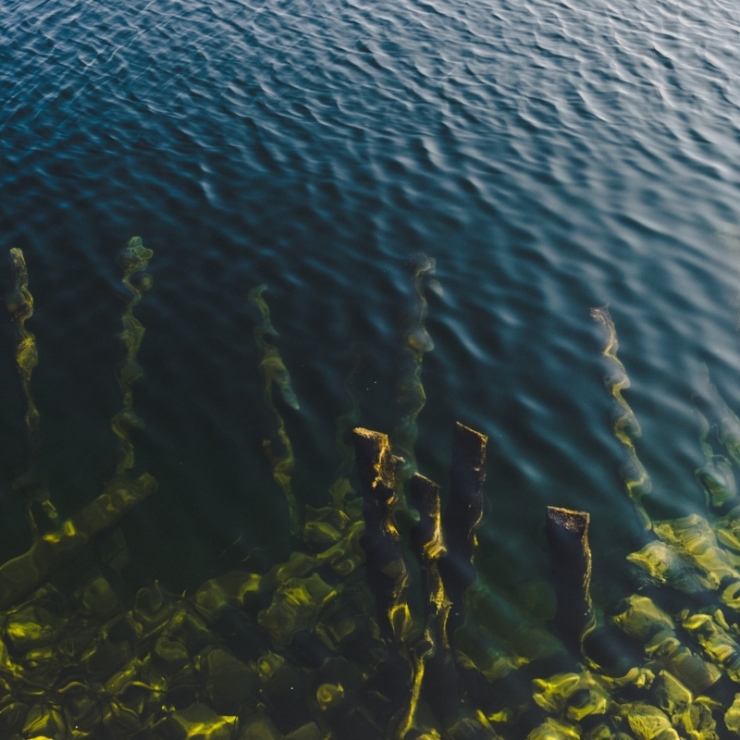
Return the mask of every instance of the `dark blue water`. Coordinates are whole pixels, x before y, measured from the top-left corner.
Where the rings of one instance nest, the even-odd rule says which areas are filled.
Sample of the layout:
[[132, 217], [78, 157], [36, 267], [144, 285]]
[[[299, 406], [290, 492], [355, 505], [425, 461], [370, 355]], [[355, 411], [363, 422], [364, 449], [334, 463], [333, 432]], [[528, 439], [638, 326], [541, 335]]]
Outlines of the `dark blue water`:
[[[158, 578], [174, 590], [190, 587], [248, 557], [269, 562], [289, 549], [287, 510], [259, 445], [271, 423], [263, 399], [248, 291], [262, 282], [301, 409], [284, 411], [298, 462], [294, 486], [306, 503], [323, 504], [339, 460], [333, 421], [348, 405], [342, 389], [358, 354], [364, 360], [355, 380], [363, 426], [388, 432], [400, 418], [394, 399], [403, 311], [413, 299], [405, 258], [418, 250], [436, 258], [442, 295], [430, 294], [427, 327], [436, 345], [422, 365], [428, 403], [419, 418], [418, 458], [422, 472], [445, 483], [455, 419], [490, 434], [487, 514], [479, 534], [481, 574], [493, 590], [516, 592], [547, 572], [543, 527], [546, 504], [590, 510], [598, 590], [616, 590], [615, 566], [633, 546], [637, 528], [617, 470], [621, 451], [611, 432], [612, 404], [602, 382], [601, 337], [588, 308], [609, 304], [632, 387], [625, 395], [644, 427], [637, 449], [655, 484], [647, 505], [656, 517], [704, 510], [692, 472], [702, 461], [692, 395], [701, 388], [703, 362], [729, 406], [740, 411], [740, 337], [735, 331], [740, 283], [740, 9], [729, 0], [573, 3], [544, 0], [344, 2], [302, 0], [92, 3], [69, 0], [6, 0], [0, 12], [0, 249], [24, 249], [37, 309], [27, 326], [37, 334], [41, 361], [33, 377], [54, 501], [65, 517], [98, 494], [115, 467], [117, 446], [108, 424], [121, 403], [113, 372], [123, 353], [117, 334], [126, 297], [114, 256], [134, 233], [153, 251], [154, 287], [136, 311], [148, 332], [139, 358], [147, 376], [135, 387], [135, 407], [148, 426], [136, 439], [137, 463], [159, 479], [159, 492], [127, 518], [124, 529], [135, 556], [128, 575], [133, 583]], [[11, 353], [13, 334], [9, 322], [1, 332], [0, 557], [7, 558], [27, 548], [30, 537], [11, 484], [23, 458], [23, 406]]]

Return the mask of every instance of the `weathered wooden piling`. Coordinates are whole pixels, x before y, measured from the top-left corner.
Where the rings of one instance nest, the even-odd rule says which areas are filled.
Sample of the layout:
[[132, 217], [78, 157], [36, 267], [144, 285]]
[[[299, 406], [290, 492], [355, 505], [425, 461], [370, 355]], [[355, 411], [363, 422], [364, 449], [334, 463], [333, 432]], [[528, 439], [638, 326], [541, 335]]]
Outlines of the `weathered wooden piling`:
[[488, 437], [456, 421], [453, 440], [450, 497], [443, 519], [448, 552], [440, 559], [439, 570], [451, 607], [448, 623], [448, 635], [451, 637], [464, 620], [464, 593], [476, 580], [476, 571], [473, 562], [475, 543], [474, 531], [481, 519], [483, 511], [483, 500], [482, 489], [486, 474], [486, 448]]
[[365, 525], [365, 531], [360, 541], [366, 555], [366, 567], [368, 584], [375, 597], [378, 622], [382, 638], [397, 644], [401, 642], [410, 623], [410, 613], [406, 598], [409, 581], [409, 570], [404, 556], [401, 538], [392, 516], [393, 509], [398, 499], [395, 489], [394, 470], [395, 462], [387, 435], [357, 427], [353, 433]]
[[588, 513], [551, 506], [547, 508], [546, 535], [552, 566], [552, 581], [557, 601], [556, 613], [552, 625], [568, 650], [575, 654], [580, 653], [584, 637], [591, 631], [596, 623], [590, 593], [592, 558], [588, 540], [588, 532], [590, 517]]

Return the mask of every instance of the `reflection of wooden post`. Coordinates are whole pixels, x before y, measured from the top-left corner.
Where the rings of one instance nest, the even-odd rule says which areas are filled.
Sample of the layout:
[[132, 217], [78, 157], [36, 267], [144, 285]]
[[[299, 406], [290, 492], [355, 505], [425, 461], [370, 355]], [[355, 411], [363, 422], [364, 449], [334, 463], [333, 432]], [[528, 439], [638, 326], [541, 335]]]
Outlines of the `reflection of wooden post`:
[[557, 600], [557, 609], [553, 624], [564, 644], [572, 653], [580, 653], [584, 637], [594, 626], [595, 620], [590, 593], [592, 558], [588, 541], [589, 513], [554, 507], [547, 507], [546, 534], [552, 565], [552, 578]]
[[[410, 530], [411, 546], [420, 567], [422, 600], [425, 622], [424, 638], [429, 642], [431, 650], [427, 655], [421, 654], [418, 663], [414, 685], [421, 687], [422, 681], [425, 699], [442, 722], [459, 709], [460, 699], [457, 684], [457, 674], [452, 658], [446, 629], [451, 605], [447, 597], [439, 572], [439, 560], [447, 551], [442, 532], [440, 490], [438, 484], [417, 473], [410, 480], [410, 502], [418, 510], [419, 520]], [[418, 696], [418, 690], [412, 698], [406, 723], [409, 728], [416, 708], [414, 701]]]
[[474, 531], [482, 516], [483, 506], [482, 486], [485, 480], [486, 448], [488, 437], [457, 422], [455, 426], [453, 442], [450, 498], [444, 517], [444, 524], [448, 553], [440, 560], [439, 569], [447, 595], [452, 604], [448, 625], [448, 635], [452, 636], [464, 620], [464, 593], [476, 580], [476, 572], [473, 563], [475, 540]]
[[35, 335], [25, 327], [25, 321], [33, 315], [34, 301], [28, 285], [28, 273], [22, 249], [12, 248], [9, 252], [14, 289], [5, 296], [5, 303], [15, 328], [18, 340], [15, 349], [15, 359], [27, 405], [25, 420], [29, 452], [26, 471], [13, 482], [13, 487], [23, 499], [34, 543], [44, 532], [59, 526], [58, 514], [50, 499], [50, 493], [44, 477], [38, 474], [36, 467], [41, 454], [41, 438], [39, 414], [31, 390], [31, 375], [38, 362], [38, 356]]
[[405, 596], [409, 580], [409, 572], [403, 553], [401, 538], [392, 517], [392, 512], [397, 500], [394, 484], [394, 460], [387, 435], [358, 427], [354, 432], [356, 460], [362, 498], [365, 529], [360, 542], [366, 554], [366, 567], [368, 584], [375, 597], [378, 623], [383, 639], [399, 643], [410, 621], [410, 615]]

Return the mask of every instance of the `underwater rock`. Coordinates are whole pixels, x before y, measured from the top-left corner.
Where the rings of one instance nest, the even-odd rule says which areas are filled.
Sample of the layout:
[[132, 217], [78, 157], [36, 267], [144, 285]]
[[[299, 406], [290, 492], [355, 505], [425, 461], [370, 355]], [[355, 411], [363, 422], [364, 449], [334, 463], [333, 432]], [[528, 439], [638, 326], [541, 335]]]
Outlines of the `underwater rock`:
[[103, 617], [108, 616], [120, 608], [120, 604], [115, 593], [106, 579], [102, 577], [97, 577], [88, 584], [83, 595], [82, 600], [84, 608], [91, 612]]
[[258, 574], [241, 571], [232, 571], [223, 575], [205, 582], [196, 591], [192, 599], [199, 611], [211, 620], [217, 619], [222, 610], [228, 606], [236, 606], [243, 607], [258, 594], [262, 579]]
[[664, 543], [675, 548], [682, 556], [688, 559], [703, 572], [705, 580], [710, 584], [711, 590], [715, 590], [723, 579], [740, 580], [740, 572], [736, 569], [727, 552], [718, 546], [715, 535], [707, 520], [697, 514], [693, 514], [682, 518], [654, 523], [654, 532]]
[[221, 715], [235, 715], [239, 713], [241, 708], [253, 695], [257, 689], [258, 679], [256, 670], [239, 660], [225, 650], [218, 648], [213, 648], [198, 656], [197, 664], [204, 677], [207, 697], [211, 706]]
[[655, 680], [651, 688], [653, 696], [659, 708], [666, 712], [671, 718], [685, 711], [693, 703], [693, 694], [677, 678], [667, 671], [661, 670]]
[[283, 740], [283, 736], [269, 717], [263, 712], [256, 712], [241, 723], [238, 735], [236, 740]]
[[725, 724], [728, 730], [737, 735], [740, 736], [740, 693], [735, 695], [733, 703], [727, 710], [724, 716]]
[[233, 740], [238, 720], [236, 716], [220, 716], [205, 704], [197, 703], [187, 708], [174, 712], [166, 718], [158, 727], [159, 733], [164, 736], [165, 740]]
[[278, 645], [285, 646], [289, 645], [295, 632], [299, 630], [313, 628], [321, 612], [328, 603], [337, 596], [337, 590], [325, 583], [318, 574], [314, 573], [308, 578], [293, 578], [280, 585], [275, 592], [271, 605], [258, 614], [258, 624], [268, 632]]
[[658, 666], [673, 674], [688, 688], [696, 694], [700, 694], [714, 684], [720, 679], [722, 672], [714, 665], [706, 662], [692, 652], [685, 646], [672, 634], [659, 633], [645, 647], [646, 655]]
[[549, 717], [544, 723], [534, 729], [527, 736], [526, 740], [580, 740], [581, 734], [578, 728], [570, 724], [565, 723]]
[[151, 655], [152, 660], [167, 676], [178, 672], [188, 664], [190, 659], [186, 646], [181, 641], [166, 635], [163, 635], [157, 639], [152, 650]]
[[720, 665], [727, 673], [731, 680], [740, 682], [740, 647], [729, 633], [729, 628], [720, 610], [716, 610], [713, 614], [696, 614], [686, 617], [682, 622], [683, 628], [693, 635], [701, 646], [708, 657], [716, 664]]
[[26, 737], [31, 738], [42, 736], [50, 738], [63, 738], [66, 733], [66, 727], [63, 716], [56, 706], [44, 702], [32, 706], [27, 713], [22, 731]]
[[658, 708], [641, 702], [632, 702], [620, 705], [619, 712], [634, 735], [639, 740], [679, 740], [679, 737], [665, 713]]
[[571, 673], [554, 675], [547, 679], [533, 679], [533, 698], [536, 703], [549, 714], [565, 717], [572, 722], [580, 722], [584, 717], [594, 714], [598, 715], [606, 713], [611, 701], [609, 693], [606, 688], [589, 671], [581, 674]]
[[648, 597], [636, 594], [629, 597], [618, 604], [611, 621], [628, 635], [638, 640], [643, 644], [647, 643], [660, 633], [673, 633], [675, 625], [673, 619], [661, 609]]
[[17, 653], [24, 653], [34, 648], [50, 644], [55, 638], [64, 621], [43, 608], [36, 606], [27, 606], [17, 611], [11, 615], [5, 625], [5, 636], [13, 650]]
[[310, 722], [285, 735], [285, 740], [321, 740], [326, 737], [326, 736], [315, 722]]
[[705, 572], [689, 559], [681, 555], [676, 548], [659, 540], [653, 540], [647, 544], [640, 550], [627, 556], [627, 560], [642, 569], [649, 579], [659, 584], [664, 584], [683, 592], [691, 594], [714, 589], [719, 585], [717, 579], [708, 576]]

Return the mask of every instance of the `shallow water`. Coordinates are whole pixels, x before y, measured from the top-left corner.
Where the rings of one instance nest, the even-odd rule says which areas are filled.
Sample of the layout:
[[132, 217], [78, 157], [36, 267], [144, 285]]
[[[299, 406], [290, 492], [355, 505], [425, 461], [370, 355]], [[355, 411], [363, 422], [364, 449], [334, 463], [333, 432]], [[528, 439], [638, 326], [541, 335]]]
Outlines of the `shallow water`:
[[[134, 233], [153, 251], [154, 287], [136, 311], [147, 331], [139, 359], [147, 376], [136, 386], [134, 405], [148, 426], [136, 439], [137, 462], [160, 481], [158, 493], [126, 518], [124, 529], [135, 558], [126, 574], [133, 588], [157, 578], [173, 591], [188, 588], [238, 563], [263, 566], [289, 551], [287, 510], [259, 445], [268, 427], [247, 292], [263, 282], [301, 411], [284, 411], [298, 462], [295, 484], [304, 502], [323, 504], [338, 461], [333, 420], [347, 408], [343, 387], [358, 354], [363, 362], [355, 382], [363, 426], [389, 432], [400, 418], [394, 403], [402, 315], [413, 299], [405, 258], [418, 250], [436, 258], [442, 295], [430, 294], [427, 327], [436, 347], [424, 359], [422, 378], [429, 401], [419, 418], [418, 460], [422, 472], [445, 484], [455, 419], [490, 435], [487, 510], [479, 535], [480, 576], [505, 600], [548, 572], [543, 530], [546, 504], [590, 510], [598, 599], [622, 590], [620, 566], [639, 532], [617, 470], [621, 451], [611, 432], [612, 402], [602, 383], [601, 337], [588, 308], [609, 304], [632, 388], [624, 394], [644, 427], [637, 449], [655, 484], [646, 506], [658, 518], [704, 510], [692, 472], [702, 461], [692, 395], [702, 389], [703, 362], [726, 402], [740, 412], [740, 339], [736, 330], [740, 273], [739, 6], [726, 0], [638, 3], [526, 1], [361, 3], [293, 0], [199, 3], [152, 0], [113, 4], [12, 0], [4, 3], [0, 50], [0, 250], [24, 249], [37, 310], [27, 326], [37, 334], [41, 360], [33, 378], [54, 502], [65, 517], [98, 494], [115, 467], [117, 445], [108, 424], [121, 403], [113, 372], [123, 353], [117, 337], [125, 298], [114, 256]], [[29, 533], [10, 484], [23, 458], [23, 407], [11, 354], [12, 329], [6, 324], [0, 374], [3, 393], [0, 456], [1, 558], [11, 557], [28, 547]]]

